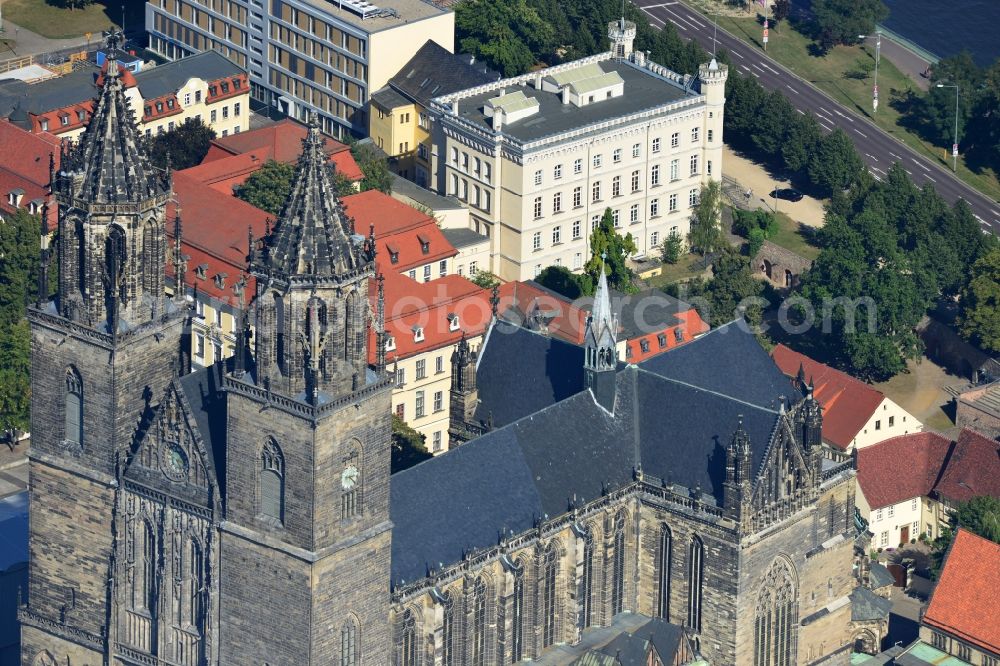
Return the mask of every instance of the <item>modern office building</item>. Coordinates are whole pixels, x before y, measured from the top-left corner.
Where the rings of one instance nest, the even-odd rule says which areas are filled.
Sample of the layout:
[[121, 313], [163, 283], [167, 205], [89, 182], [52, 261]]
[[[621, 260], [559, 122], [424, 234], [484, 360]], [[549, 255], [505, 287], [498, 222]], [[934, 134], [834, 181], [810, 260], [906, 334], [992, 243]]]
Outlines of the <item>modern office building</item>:
[[631, 50], [635, 27], [631, 22], [613, 22], [609, 28], [612, 51], [440, 97], [433, 100], [435, 188], [469, 203], [475, 230], [492, 237], [493, 269], [503, 280], [531, 279], [545, 267], [557, 263], [578, 272], [590, 257], [589, 236], [600, 217], [610, 208], [621, 234], [631, 233], [642, 256], [654, 253], [672, 231], [686, 237], [702, 185], [721, 178], [724, 91], [728, 68], [715, 62], [701, 66], [698, 77], [682, 76], [645, 59], [644, 54]]
[[199, 51], [215, 49], [249, 71], [253, 99], [270, 104], [303, 121], [311, 109], [319, 112], [324, 131], [341, 136], [346, 132], [364, 135], [368, 131], [367, 108], [370, 94], [386, 84], [429, 38], [451, 52], [454, 42], [454, 15], [447, 9], [423, 0], [386, 0], [377, 6], [363, 0], [343, 0], [328, 2], [321, 0], [150, 0], [146, 5], [146, 23], [150, 50], [172, 60]]

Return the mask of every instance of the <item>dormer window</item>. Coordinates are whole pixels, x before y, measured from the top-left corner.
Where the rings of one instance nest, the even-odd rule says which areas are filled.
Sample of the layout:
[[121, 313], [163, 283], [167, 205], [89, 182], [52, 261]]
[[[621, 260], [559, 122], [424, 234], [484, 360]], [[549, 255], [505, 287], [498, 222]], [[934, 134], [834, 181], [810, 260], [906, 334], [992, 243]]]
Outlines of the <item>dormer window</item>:
[[161, 102], [157, 102], [156, 105], [156, 109], [157, 113], [161, 113], [163, 110], [163, 103]]
[[64, 126], [68, 126], [70, 118], [68, 114], [64, 114], [60, 116], [61, 125]]
[[148, 116], [152, 114], [152, 107], [148, 105], [146, 105], [144, 111], [145, 111], [145, 115]]
[[424, 331], [423, 327], [416, 326], [413, 327], [414, 339], [415, 342], [423, 342], [425, 338]]
[[233, 83], [234, 90], [240, 90], [241, 88], [241, 80], [239, 79], [235, 79], [234, 78]]
[[40, 120], [40, 127], [41, 131], [48, 131], [49, 127], [48, 120], [44, 118]]
[[210, 87], [209, 85], [209, 95], [214, 97], [217, 93], [217, 88], [215, 85], [211, 85]]
[[642, 352], [647, 354], [650, 350], [650, 345], [648, 339], [644, 339], [640, 341], [640, 347]]
[[222, 93], [224, 94], [229, 92], [229, 85], [226, 81], [221, 84]]
[[396, 252], [390, 251], [390, 260], [392, 264], [397, 264], [399, 260], [399, 256], [398, 252]]
[[174, 107], [174, 100], [172, 99], [168, 99], [167, 102], [167, 106], [169, 109], [173, 109]]
[[8, 204], [16, 208], [20, 205], [22, 199], [24, 194], [24, 190], [18, 188], [13, 190], [8, 193]]
[[453, 332], [458, 330], [460, 326], [460, 321], [458, 315], [451, 312], [448, 316], [449, 326], [449, 330]]
[[679, 343], [679, 342], [683, 342], [684, 338], [684, 333], [683, 328], [679, 327], [674, 330], [675, 341]]
[[659, 346], [661, 349], [666, 347], [667, 343], [667, 339], [665, 334], [662, 333], [657, 336]]
[[394, 337], [390, 335], [386, 337], [385, 344], [385, 351], [392, 351], [396, 349], [396, 345]]
[[77, 117], [79, 122], [81, 122], [85, 121], [86, 117], [86, 112], [83, 110], [77, 110]]
[[421, 247], [421, 251], [424, 255], [429, 254], [430, 244], [429, 239], [422, 235], [418, 235], [418, 240]]
[[195, 269], [195, 274], [198, 279], [206, 279], [208, 264], [199, 264]]
[[225, 282], [227, 277], [227, 273], [217, 273], [214, 278], [215, 286], [220, 289], [225, 289]]
[[33, 214], [37, 214], [41, 207], [41, 200], [37, 199], [30, 202], [28, 207], [29, 213]]

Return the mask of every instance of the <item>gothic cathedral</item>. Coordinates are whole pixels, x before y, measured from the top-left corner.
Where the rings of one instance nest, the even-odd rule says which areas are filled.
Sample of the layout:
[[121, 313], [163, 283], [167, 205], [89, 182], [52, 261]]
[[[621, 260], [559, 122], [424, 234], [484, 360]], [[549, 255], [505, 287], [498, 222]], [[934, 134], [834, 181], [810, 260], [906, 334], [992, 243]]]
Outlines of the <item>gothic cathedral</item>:
[[[335, 192], [332, 171], [316, 121], [311, 121], [290, 193], [273, 230], [248, 245], [247, 297], [234, 358], [191, 373], [187, 356], [190, 316], [180, 217], [168, 221], [171, 178], [151, 167], [127, 100], [112, 47], [90, 125], [53, 168], [51, 206], [58, 206], [58, 294], [29, 309], [32, 338], [29, 582], [20, 610], [23, 666], [488, 666], [537, 659], [554, 645], [575, 645], [589, 632], [637, 613], [680, 625], [699, 656], [716, 665], [767, 666], [847, 664], [851, 646], [854, 473], [851, 461], [827, 459], [821, 441], [822, 412], [809, 391], [798, 395], [750, 333], [733, 323], [637, 365], [616, 362], [617, 324], [602, 276], [582, 349], [505, 321], [496, 312], [482, 347], [472, 353], [464, 337], [453, 354], [451, 432], [459, 447], [390, 477], [392, 373], [385, 373], [382, 285], [376, 278], [376, 237], [356, 233]], [[374, 368], [368, 364], [369, 339], [378, 347]], [[44, 249], [41, 280], [45, 283], [51, 256]], [[167, 273], [175, 275], [173, 296], [164, 288]]]

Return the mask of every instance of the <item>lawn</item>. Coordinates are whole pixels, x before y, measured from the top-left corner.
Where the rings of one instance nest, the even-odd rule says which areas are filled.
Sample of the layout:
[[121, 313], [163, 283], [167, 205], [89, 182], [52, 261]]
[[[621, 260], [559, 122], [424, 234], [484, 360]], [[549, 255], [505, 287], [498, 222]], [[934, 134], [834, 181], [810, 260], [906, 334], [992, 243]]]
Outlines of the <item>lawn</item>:
[[805, 227], [780, 211], [776, 214], [777, 232], [767, 240], [810, 260], [815, 260], [820, 252], [820, 248], [812, 244], [803, 231], [808, 232], [809, 228]]
[[694, 254], [683, 254], [676, 264], [663, 264], [663, 270], [661, 275], [648, 279], [650, 286], [661, 288], [667, 285], [691, 279], [700, 276], [707, 277], [709, 269], [704, 267], [702, 257]]
[[[81, 9], [67, 9], [50, 4], [44, 0], [4, 0], [3, 5], [4, 18], [21, 27], [52, 39], [63, 39], [81, 36], [88, 32], [92, 33], [91, 43], [97, 43], [101, 38], [101, 33], [113, 24], [117, 26], [122, 22], [121, 4], [113, 3], [109, 6], [97, 3], [90, 4]], [[136, 2], [131, 2], [127, 8], [130, 14], [129, 23], [141, 26], [142, 16], [142, 7], [136, 7]]]
[[[891, 100], [900, 98], [907, 90], [918, 91], [917, 86], [886, 58], [880, 59], [879, 68], [880, 103], [877, 114], [872, 111], [873, 73], [862, 74], [861, 62], [874, 63], [874, 46], [869, 44], [854, 46], [836, 46], [823, 57], [812, 56], [809, 49], [812, 41], [785, 22], [777, 29], [770, 30], [767, 54], [796, 74], [822, 90], [854, 112], [872, 121], [922, 155], [946, 167], [951, 167], [950, 149], [932, 145], [899, 124], [900, 113], [892, 107]], [[718, 26], [757, 48], [761, 48], [762, 28], [755, 17], [718, 16]], [[994, 198], [1000, 198], [1000, 180], [993, 171], [975, 172], [966, 167], [960, 154], [957, 175], [967, 183]]]

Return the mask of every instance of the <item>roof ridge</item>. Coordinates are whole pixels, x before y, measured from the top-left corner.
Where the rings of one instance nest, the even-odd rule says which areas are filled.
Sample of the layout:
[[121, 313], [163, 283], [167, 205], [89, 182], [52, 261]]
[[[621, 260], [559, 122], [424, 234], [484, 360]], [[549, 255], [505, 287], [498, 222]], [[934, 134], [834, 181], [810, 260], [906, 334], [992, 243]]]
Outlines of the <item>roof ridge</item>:
[[637, 365], [632, 365], [636, 370], [644, 373], [652, 377], [705, 392], [711, 394], [769, 413], [778, 414], [778, 410], [760, 406], [723, 393], [699, 386], [680, 380], [664, 376], [646, 369]]

